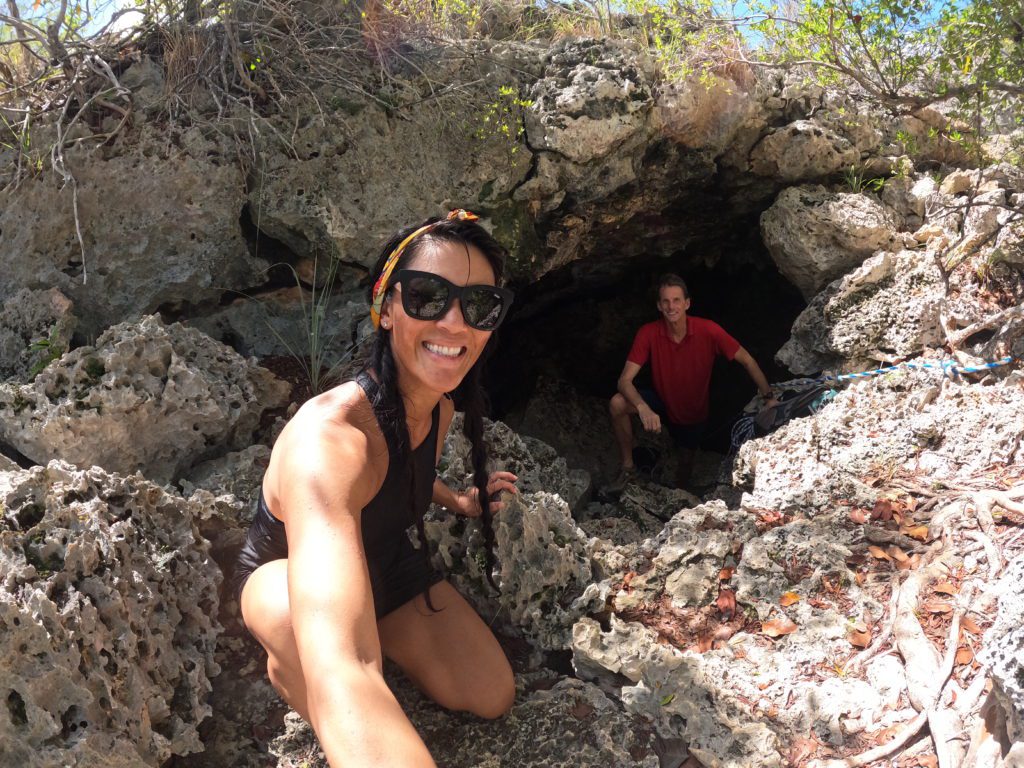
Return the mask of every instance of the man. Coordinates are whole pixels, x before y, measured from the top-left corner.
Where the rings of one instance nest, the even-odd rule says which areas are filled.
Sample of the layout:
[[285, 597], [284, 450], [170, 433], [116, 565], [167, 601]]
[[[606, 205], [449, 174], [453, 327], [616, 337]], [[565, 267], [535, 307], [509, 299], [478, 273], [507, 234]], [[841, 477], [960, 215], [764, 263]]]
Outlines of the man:
[[[746, 350], [717, 324], [707, 319], [686, 316], [691, 302], [685, 282], [676, 274], [666, 274], [659, 279], [657, 307], [663, 318], [640, 327], [618, 382], [618, 392], [610, 400], [610, 413], [614, 432], [620, 451], [622, 471], [608, 490], [617, 492], [636, 475], [632, 453], [633, 441], [631, 415], [638, 414], [645, 430], [658, 433], [665, 425], [678, 451], [676, 485], [683, 488], [690, 479], [694, 455], [704, 431], [708, 416], [709, 388], [714, 360], [719, 354], [744, 366], [768, 406], [776, 402], [767, 379], [756, 362]], [[633, 380], [644, 365], [650, 363], [654, 389], [635, 387]]]

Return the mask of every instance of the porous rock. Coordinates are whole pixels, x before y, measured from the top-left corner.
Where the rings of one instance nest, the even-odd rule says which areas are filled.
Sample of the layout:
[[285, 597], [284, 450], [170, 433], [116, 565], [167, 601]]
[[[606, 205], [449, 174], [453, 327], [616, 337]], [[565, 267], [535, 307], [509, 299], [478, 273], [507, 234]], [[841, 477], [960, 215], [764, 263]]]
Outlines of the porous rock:
[[817, 294], [794, 322], [791, 336], [776, 355], [777, 360], [795, 374], [807, 375], [842, 365], [856, 369], [876, 367], [879, 352], [904, 358], [917, 355], [941, 340], [940, 307], [945, 296], [942, 276], [930, 250], [924, 251], [879, 252]]
[[[249, 253], [239, 222], [245, 203], [246, 181], [233, 147], [204, 137], [186, 152], [172, 146], [185, 140], [163, 136], [139, 139], [127, 152], [94, 152], [84, 145], [67, 150], [68, 166], [74, 169], [75, 184], [55, 184], [48, 174], [32, 175], [0, 193], [0, 229], [3, 233], [3, 269], [0, 273], [0, 295], [9, 296], [22, 288], [44, 290], [54, 286], [75, 303], [80, 333], [96, 336], [111, 324], [176, 303], [196, 304], [216, 300], [229, 288], [244, 289], [260, 283], [268, 262]], [[81, 229], [85, 245], [80, 245], [75, 229]], [[78, 198], [72, 201], [72, 185]]]
[[775, 177], [787, 182], [818, 179], [854, 165], [860, 158], [860, 152], [849, 140], [813, 120], [798, 120], [767, 135], [751, 152], [751, 170], [759, 175]]
[[52, 360], [60, 356], [69, 346], [77, 321], [74, 315], [72, 302], [57, 289], [35, 290], [24, 288], [0, 305], [0, 380], [28, 380]]
[[638, 56], [610, 43], [593, 40], [577, 40], [568, 42], [552, 54], [543, 76], [534, 84], [530, 92], [533, 103], [526, 115], [526, 126], [533, 147], [557, 153], [574, 162], [586, 162], [606, 156], [620, 144], [645, 133], [648, 113], [652, 105], [650, 94], [650, 72], [645, 71]]
[[762, 214], [760, 222], [762, 238], [779, 270], [808, 298], [872, 254], [888, 246], [898, 225], [896, 215], [868, 194], [830, 192], [821, 186], [785, 188], [769, 209]]
[[870, 504], [873, 499], [866, 486], [880, 471], [889, 476], [896, 470], [929, 477], [930, 482], [963, 483], [983, 468], [1016, 460], [1020, 424], [1024, 422], [1024, 392], [1009, 379], [981, 387], [967, 380], [944, 379], [939, 358], [923, 358], [909, 362], [928, 363], [936, 368], [921, 370], [901, 369], [883, 376], [848, 383], [830, 402], [812, 416], [794, 419], [768, 436], [743, 444], [734, 463], [734, 481], [750, 491], [745, 503], [752, 507], [783, 510], [828, 509], [840, 498]]
[[573, 522], [568, 506], [559, 496], [543, 492], [523, 493], [516, 495], [504, 494], [506, 505], [494, 518], [496, 572], [494, 580], [501, 593], [496, 595], [486, 580], [485, 544], [479, 520], [434, 514], [425, 524], [439, 566], [462, 592], [473, 600], [484, 616], [496, 616], [524, 635], [540, 649], [557, 650], [567, 647], [573, 622], [591, 608], [603, 603], [602, 590], [593, 583], [586, 536]]
[[994, 588], [994, 592], [999, 596], [999, 606], [995, 621], [985, 635], [979, 658], [988, 668], [994, 684], [993, 691], [1006, 717], [1007, 731], [1011, 741], [1024, 741], [1024, 594], [1021, 590], [1021, 585], [1024, 581], [1024, 556], [1018, 556], [1011, 562]]
[[[298, 286], [279, 289], [268, 294], [240, 298], [215, 312], [191, 321], [190, 325], [231, 346], [244, 356], [294, 356], [308, 361], [311, 355], [319, 355], [326, 366], [332, 365], [354, 342], [358, 322], [368, 315], [369, 308], [365, 298], [365, 290], [355, 287], [321, 304], [324, 310], [320, 317], [317, 303], [326, 299], [321, 293], [330, 288], [318, 284], [313, 290]], [[347, 281], [339, 280], [339, 284], [356, 283], [353, 277]]]
[[0, 720], [0, 763], [37, 768], [104, 765], [119, 768], [162, 765], [169, 757], [202, 750], [196, 727], [208, 714], [209, 678], [220, 672], [212, 655], [219, 628], [216, 619], [220, 576], [194, 523], [197, 506], [138, 477], [125, 478], [94, 468], [81, 471], [59, 461], [32, 470], [0, 473], [0, 652], [0, 691], [8, 710]]
[[[650, 725], [642, 718], [624, 712], [619, 704], [605, 695], [593, 684], [570, 678], [536, 677], [529, 679], [519, 676], [516, 702], [510, 712], [497, 722], [487, 722], [471, 716], [445, 712], [404, 684], [393, 687], [401, 704], [437, 761], [448, 768], [499, 768], [512, 765], [551, 768], [575, 768], [579, 766], [600, 766], [604, 768], [656, 768], [660, 765]], [[309, 725], [293, 714], [286, 717], [286, 732], [275, 740], [270, 748], [281, 767], [302, 763], [310, 768], [328, 768]]]
[[[487, 445], [490, 471], [504, 470], [515, 474], [518, 479], [516, 484], [520, 491], [528, 493], [541, 491], [557, 495], [572, 508], [586, 503], [590, 485], [589, 474], [583, 470], [568, 468], [565, 460], [549, 445], [535, 438], [520, 435], [500, 421], [484, 420], [484, 441]], [[463, 415], [457, 412], [448, 431], [438, 469], [439, 474], [455, 488], [465, 488], [472, 484], [472, 464], [470, 460], [470, 444], [463, 432]]]
[[169, 481], [205, 458], [249, 445], [265, 410], [283, 404], [289, 387], [264, 369], [198, 331], [178, 324], [164, 325], [156, 315], [134, 323], [124, 323], [108, 329], [93, 346], [77, 348], [52, 364], [29, 385], [0, 385], [0, 437], [28, 457], [40, 463], [58, 457], [81, 466], [99, 465], [111, 471], [130, 473], [138, 470], [154, 480]]
[[722, 502], [712, 502], [684, 510], [674, 516], [654, 538], [642, 547], [652, 553], [651, 568], [630, 581], [628, 591], [624, 589], [615, 596], [615, 605], [618, 610], [666, 595], [677, 608], [705, 605], [713, 599], [718, 585], [718, 575], [736, 549], [738, 543], [751, 537], [755, 532], [751, 517], [747, 513], [728, 510]]
[[782, 766], [778, 737], [765, 723], [750, 717], [749, 708], [717, 682], [713, 671], [706, 669], [706, 656], [684, 653], [670, 646], [659, 643], [653, 631], [636, 623], [625, 623], [613, 617], [606, 633], [594, 619], [581, 619], [573, 629], [573, 663], [578, 676], [584, 679], [600, 681], [605, 690], [614, 690], [627, 712], [648, 718], [662, 737], [682, 739], [688, 743], [690, 752], [709, 768], [744, 768], [751, 765], [773, 768]]

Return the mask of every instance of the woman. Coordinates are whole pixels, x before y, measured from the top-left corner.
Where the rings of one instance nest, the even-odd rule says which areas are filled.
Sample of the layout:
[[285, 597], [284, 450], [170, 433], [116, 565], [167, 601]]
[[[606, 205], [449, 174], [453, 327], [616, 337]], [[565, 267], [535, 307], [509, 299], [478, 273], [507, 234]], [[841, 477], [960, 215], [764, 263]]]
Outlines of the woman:
[[[263, 483], [260, 507], [239, 560], [240, 606], [246, 626], [268, 652], [268, 675], [279, 694], [312, 725], [332, 766], [434, 766], [429, 753], [383, 680], [382, 656], [392, 659], [424, 693], [443, 706], [495, 719], [509, 710], [515, 693], [509, 662], [488, 627], [455, 589], [428, 565], [421, 518], [431, 499], [461, 515], [482, 517], [491, 563], [493, 493], [514, 490], [515, 476], [503, 471], [487, 477], [482, 432], [481, 358], [512, 301], [512, 293], [497, 286], [506, 251], [466, 211], [454, 211], [444, 220], [432, 219], [395, 237], [384, 248], [373, 273], [378, 278], [371, 292], [371, 316], [377, 329], [366, 367], [354, 380], [310, 400], [299, 410], [277, 439]], [[454, 411], [449, 394], [456, 391], [466, 411], [466, 432], [473, 446], [474, 489], [457, 494], [436, 478], [434, 469]], [[421, 547], [413, 547], [405, 531], [415, 522]]]

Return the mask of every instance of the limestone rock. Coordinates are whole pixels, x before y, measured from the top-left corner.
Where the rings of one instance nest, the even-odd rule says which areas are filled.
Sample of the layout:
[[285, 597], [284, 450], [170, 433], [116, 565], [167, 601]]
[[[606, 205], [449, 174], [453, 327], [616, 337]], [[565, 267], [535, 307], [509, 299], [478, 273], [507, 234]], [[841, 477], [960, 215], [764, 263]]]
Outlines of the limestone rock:
[[220, 672], [212, 656], [219, 627], [216, 620], [220, 574], [194, 524], [198, 507], [138, 477], [125, 478], [94, 468], [80, 472], [61, 462], [27, 471], [0, 473], [0, 633], [0, 692], [7, 702], [7, 716], [0, 718], [0, 763], [28, 768], [50, 768], [55, 765], [135, 767], [161, 765], [170, 757], [202, 750], [196, 727], [211, 711], [206, 703], [210, 678]]
[[729, 155], [743, 155], [743, 166], [748, 162], [746, 155], [749, 147], [756, 139], [766, 118], [764, 107], [755, 88], [750, 83], [736, 82], [714, 72], [704, 76], [694, 76], [678, 82], [674, 81], [660, 84], [656, 99], [655, 114], [662, 132], [673, 140], [693, 149], [706, 149], [726, 153], [726, 162], [731, 159]]
[[829, 128], [811, 120], [800, 120], [776, 130], [764, 138], [751, 152], [751, 170], [759, 175], [774, 177], [787, 182], [811, 180], [828, 176], [858, 163], [860, 159], [860, 153], [852, 143]]
[[1024, 741], [1024, 596], [1021, 591], [1021, 585], [1024, 580], [1024, 556], [1019, 556], [1011, 562], [994, 588], [995, 594], [999, 595], [999, 608], [995, 622], [985, 635], [982, 650], [978, 657], [989, 669], [993, 682], [995, 695], [1006, 717], [1008, 735], [1012, 741]]
[[36, 290], [24, 288], [0, 305], [0, 380], [28, 380], [52, 360], [59, 357], [68, 348], [77, 320], [72, 311], [73, 305], [58, 289]]
[[937, 187], [934, 179], [928, 176], [915, 179], [904, 174], [887, 179], [884, 184], [881, 194], [882, 202], [909, 220], [913, 216], [918, 224], [924, 220], [926, 213], [926, 207], [930, 198], [936, 191]]
[[583, 618], [573, 629], [573, 664], [579, 677], [602, 681], [606, 690], [613, 687], [622, 699], [626, 711], [650, 719], [663, 737], [684, 739], [690, 752], [709, 768], [742, 768], [753, 765], [778, 768], [783, 765], [778, 736], [762, 722], [742, 715], [743, 705], [716, 682], [715, 672], [707, 668], [706, 656], [684, 654], [672, 647], [658, 643], [654, 632], [638, 624], [626, 623], [612, 617], [609, 632], [604, 632], [596, 621]]
[[[550, 446], [540, 440], [519, 435], [502, 422], [484, 419], [484, 440], [487, 445], [490, 462], [489, 471], [507, 470], [518, 477], [517, 486], [522, 493], [543, 492], [557, 495], [572, 508], [586, 502], [590, 486], [589, 474], [582, 470], [568, 468], [565, 460]], [[463, 433], [463, 414], [456, 413], [445, 440], [444, 448], [437, 472], [454, 488], [468, 488], [472, 483], [472, 464], [470, 460], [470, 443]]]
[[[323, 286], [310, 290], [296, 286], [253, 297], [240, 297], [230, 304], [209, 315], [191, 320], [189, 324], [216, 339], [230, 345], [243, 356], [296, 356], [307, 360], [319, 343], [321, 358], [328, 367], [352, 346], [355, 340], [358, 323], [368, 315], [369, 309], [364, 290], [355, 287], [331, 299], [317, 328], [313, 328], [315, 306]], [[339, 284], [355, 284], [355, 279], [339, 280]], [[317, 340], [311, 337], [315, 332]]]
[[664, 594], [674, 607], [682, 608], [706, 605], [714, 599], [718, 585], [718, 574], [733, 553], [735, 542], [744, 541], [755, 534], [751, 516], [743, 512], [730, 511], [719, 501], [682, 510], [672, 518], [659, 534], [642, 547], [652, 554], [649, 570], [634, 577], [628, 586], [615, 595], [615, 608], [620, 610], [648, 601], [657, 601]]
[[84, 466], [100, 465], [111, 471], [129, 473], [140, 470], [150, 478], [163, 481], [174, 479], [194, 464], [219, 453], [248, 445], [264, 410], [283, 404], [288, 387], [267, 371], [199, 332], [176, 323], [166, 327], [155, 315], [138, 322], [113, 326], [98, 339], [95, 346], [78, 348], [47, 368], [29, 385], [0, 385], [0, 437], [37, 463], [56, 457]]
[[463, 594], [475, 601], [482, 615], [498, 617], [523, 633], [541, 650], [558, 650], [566, 647], [573, 622], [589, 609], [603, 603], [600, 589], [591, 583], [591, 568], [586, 537], [574, 523], [565, 502], [558, 496], [542, 492], [505, 495], [507, 506], [494, 518], [496, 571], [495, 580], [501, 595], [496, 595], [486, 581], [485, 545], [479, 521], [452, 515], [441, 519], [434, 516], [425, 523], [428, 539], [435, 548], [438, 564]]
[[54, 286], [74, 302], [82, 334], [97, 335], [111, 324], [178, 303], [196, 304], [216, 300], [229, 288], [243, 289], [261, 282], [266, 262], [249, 254], [239, 223], [245, 201], [245, 179], [231, 149], [231, 160], [220, 163], [221, 146], [207, 142], [196, 150], [196, 158], [179, 150], [167, 151], [172, 142], [165, 137], [154, 141], [155, 147], [142, 140], [136, 150], [107, 157], [101, 153], [86, 155], [84, 149], [69, 149], [68, 163], [77, 179], [79, 224], [86, 242], [84, 258], [77, 240], [71, 186], [54, 184], [50, 176], [30, 177], [0, 195], [0, 230], [3, 234], [3, 268], [0, 272], [0, 296], [11, 296], [24, 287], [42, 291]]
[[793, 324], [791, 337], [776, 355], [776, 359], [796, 374], [807, 375], [835, 367], [872, 368], [888, 356], [904, 358], [919, 354], [942, 340], [939, 309], [946, 294], [942, 278], [929, 246], [928, 250], [904, 250], [897, 253], [881, 252], [864, 260], [862, 264], [818, 293]]
[[[652, 729], [643, 719], [623, 712], [619, 704], [606, 696], [594, 685], [572, 678], [552, 679], [534, 676], [536, 681], [520, 679], [516, 702], [509, 714], [497, 722], [487, 722], [468, 716], [445, 712], [405, 686], [395, 692], [437, 762], [449, 768], [500, 768], [511, 765], [553, 768], [575, 768], [579, 766], [600, 766], [604, 768], [656, 768], [660, 765]], [[286, 719], [286, 731], [270, 746], [280, 768], [301, 763], [311, 768], [328, 768], [312, 731], [304, 721], [293, 714]], [[529, 690], [529, 682], [536, 682], [537, 689]]]
[[649, 74], [641, 69], [636, 58], [610, 44], [594, 40], [568, 41], [562, 49], [553, 53], [542, 78], [535, 83], [530, 92], [533, 103], [526, 117], [526, 126], [533, 148], [555, 152], [576, 163], [593, 161], [608, 155], [614, 148], [640, 133], [644, 133], [651, 104]]
[[541, 376], [520, 420], [514, 426], [518, 432], [537, 438], [554, 448], [570, 467], [585, 469], [593, 478], [613, 478], [618, 469], [618, 458], [615, 454], [607, 401], [583, 395], [566, 382]]
[[[484, 213], [483, 224], [501, 230], [497, 204], [522, 182], [531, 169], [531, 151], [515, 132], [519, 125], [519, 109], [498, 89], [511, 88], [517, 97], [525, 96], [526, 84], [538, 74], [545, 53], [535, 45], [467, 42], [457, 45], [432, 44], [405, 57], [408, 62], [415, 58], [417, 70], [406, 77], [393, 77], [375, 98], [339, 94], [336, 88], [323, 86], [315, 95], [322, 108], [310, 107], [310, 118], [288, 128], [289, 147], [271, 132], [258, 138], [257, 152], [266, 161], [255, 168], [249, 201], [262, 231], [302, 256], [337, 256], [350, 265], [371, 266], [380, 245], [399, 227], [461, 206]], [[417, 183], [398, 183], [395, 169], [408, 169]], [[449, 93], [438, 93], [437, 83], [460, 83]]]
[[782, 510], [828, 509], [840, 497], [871, 506], [873, 496], [866, 484], [879, 467], [930, 477], [932, 482], [967, 483], [972, 474], [994, 463], [1010, 462], [1016, 451], [1020, 424], [1024, 422], [1024, 393], [1009, 380], [982, 387], [965, 380], [945, 380], [941, 370], [901, 370], [886, 375], [849, 384], [828, 404], [812, 416], [795, 419], [764, 438], [749, 441], [740, 448], [734, 466], [734, 481], [751, 491], [746, 506]]
[[897, 227], [896, 216], [868, 194], [833, 193], [820, 186], [786, 188], [781, 192], [775, 202], [761, 217], [762, 237], [780, 271], [808, 298], [875, 252], [888, 246]]

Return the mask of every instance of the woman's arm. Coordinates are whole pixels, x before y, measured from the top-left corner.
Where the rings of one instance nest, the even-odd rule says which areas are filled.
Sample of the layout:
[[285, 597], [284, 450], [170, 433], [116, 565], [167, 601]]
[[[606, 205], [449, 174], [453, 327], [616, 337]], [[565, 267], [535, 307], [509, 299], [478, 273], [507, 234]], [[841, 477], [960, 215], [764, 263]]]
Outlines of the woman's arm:
[[[433, 485], [432, 501], [458, 514], [471, 517], [479, 517], [482, 511], [478, 502], [478, 490], [474, 487], [463, 493], [457, 493], [448, 487], [440, 478], [436, 478]], [[444, 437], [447, 433], [454, 415], [454, 407], [452, 401], [444, 397], [441, 401], [441, 412], [439, 422], [439, 435], [435, 463], [439, 461], [443, 449]], [[519, 493], [514, 483], [518, 478], [510, 472], [499, 471], [491, 473], [488, 483], [488, 494], [494, 494], [504, 490], [513, 493]], [[491, 502], [491, 512], [497, 512], [505, 505], [501, 502]]]
[[289, 550], [288, 580], [291, 617], [306, 686], [309, 718], [331, 766], [350, 768], [386, 765], [433, 768], [436, 764], [383, 679], [381, 654], [369, 576], [361, 540], [360, 513], [381, 482], [382, 473], [372, 465], [370, 440], [364, 432], [349, 425], [338, 425], [318, 440], [308, 441], [284, 461], [284, 502], [288, 510], [287, 531]]

